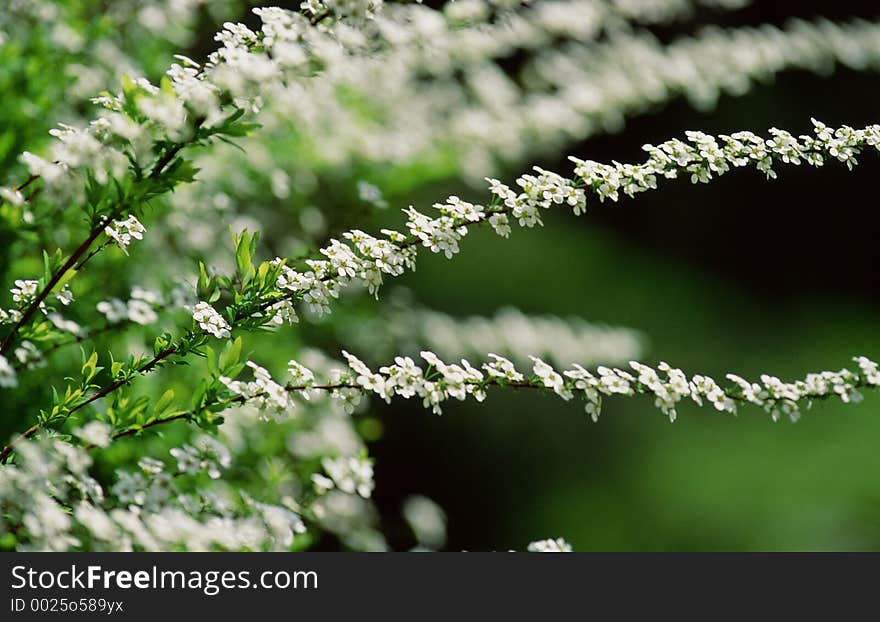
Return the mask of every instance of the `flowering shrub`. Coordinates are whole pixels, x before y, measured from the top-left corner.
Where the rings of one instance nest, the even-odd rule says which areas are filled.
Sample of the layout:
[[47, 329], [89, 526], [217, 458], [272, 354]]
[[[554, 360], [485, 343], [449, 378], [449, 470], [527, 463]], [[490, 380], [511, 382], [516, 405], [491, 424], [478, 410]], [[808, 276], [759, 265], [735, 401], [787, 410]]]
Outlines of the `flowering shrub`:
[[[753, 167], [772, 180], [783, 167], [856, 166], [859, 154], [880, 149], [880, 125], [830, 127], [815, 119], [808, 135], [777, 129], [711, 135], [696, 131], [643, 148], [645, 158], [636, 164], [572, 159], [572, 171], [559, 173], [523, 164], [583, 138], [618, 128], [626, 117], [681, 94], [701, 109], [789, 67], [821, 72], [839, 63], [860, 71], [880, 67], [880, 23], [795, 21], [784, 27], [710, 29], [663, 44], [642, 26], [688, 20], [695, 10], [731, 11], [745, 2], [542, 0], [529, 5], [493, 0], [457, 0], [437, 10], [416, 4], [310, 0], [297, 9], [255, 8], [258, 26], [227, 22], [214, 38], [220, 46], [201, 60], [179, 54], [156, 82], [154, 60], [193, 41], [201, 1], [138, 3], [138, 20], [123, 19], [132, 2], [113, 0], [102, 18], [81, 7], [15, 0], [0, 11], [0, 57], [60, 63], [61, 80], [24, 80], [26, 92], [1, 95], [11, 113], [10, 133], [0, 134], [2, 270], [9, 294], [0, 311], [0, 396], [21, 415], [0, 451], [0, 520], [4, 547], [25, 550], [299, 550], [321, 546], [331, 536], [347, 549], [384, 550], [388, 545], [371, 498], [376, 487], [364, 411], [410, 398], [438, 416], [450, 400], [483, 402], [495, 391], [531, 390], [579, 402], [595, 422], [605, 400], [644, 395], [671, 421], [684, 400], [727, 414], [750, 407], [794, 419], [818, 400], [853, 402], [880, 384], [878, 364], [860, 355], [848, 369], [810, 373], [800, 380], [694, 375], [665, 363], [639, 364], [648, 343], [639, 331], [507, 308], [490, 317], [456, 318], [427, 308], [385, 284], [414, 270], [422, 252], [456, 258], [475, 228], [512, 238], [516, 227], [534, 228], [563, 208], [586, 218], [597, 204], [656, 191], [679, 176], [698, 185]], [[444, 547], [446, 515], [432, 500], [416, 495], [402, 510], [419, 549]], [[473, 202], [455, 195], [406, 208], [396, 222], [387, 213], [421, 188], [456, 175], [485, 188]], [[20, 62], [0, 65], [0, 81], [15, 83], [30, 70]], [[531, 551], [571, 551], [564, 539], [524, 542]], [[32, 106], [60, 124], [34, 132]], [[498, 179], [511, 165], [528, 170], [508, 183]], [[266, 331], [277, 337], [273, 349], [261, 349]]]

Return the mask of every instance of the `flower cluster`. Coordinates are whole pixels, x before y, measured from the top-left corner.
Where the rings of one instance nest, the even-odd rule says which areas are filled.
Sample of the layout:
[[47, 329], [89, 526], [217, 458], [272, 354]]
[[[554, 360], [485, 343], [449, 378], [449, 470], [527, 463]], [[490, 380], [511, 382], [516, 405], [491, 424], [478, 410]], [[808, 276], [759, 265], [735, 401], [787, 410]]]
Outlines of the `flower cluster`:
[[406, 499], [402, 509], [403, 515], [414, 534], [419, 545], [422, 549], [435, 550], [442, 548], [446, 541], [447, 535], [446, 531], [447, 517], [442, 508], [429, 498], [421, 495], [414, 495]]
[[22, 306], [26, 305], [35, 299], [37, 295], [39, 283], [35, 280], [25, 280], [17, 279], [15, 282], [15, 286], [10, 291], [12, 295], [13, 302], [15, 302]]
[[[780, 164], [821, 166], [828, 157], [853, 166], [856, 162], [856, 155], [868, 146], [880, 150], [880, 124], [859, 129], [843, 126], [834, 130], [813, 119], [815, 134], [796, 137], [784, 130], [770, 129], [771, 138], [765, 139], [746, 131], [716, 138], [700, 132], [687, 132], [689, 142], [673, 139], [656, 146], [643, 146], [649, 157], [643, 164], [608, 164], [571, 158], [576, 165], [574, 180], [536, 167], [536, 175], [524, 174], [516, 180], [520, 193], [495, 179], [488, 179], [494, 199], [490, 207], [469, 203], [455, 196], [434, 205], [441, 215], [432, 217], [409, 207], [404, 210], [410, 237], [393, 230], [382, 229], [383, 238], [377, 238], [357, 229], [342, 234], [349, 244], [334, 239], [319, 252], [327, 259], [306, 261], [309, 271], [296, 271], [278, 258], [272, 263], [281, 269], [276, 285], [285, 300], [300, 299], [313, 313], [329, 313], [331, 299], [337, 298], [342, 287], [358, 283], [374, 294], [383, 282], [383, 274], [395, 276], [415, 267], [415, 246], [419, 245], [450, 258], [460, 250], [459, 243], [471, 226], [483, 223], [495, 215], [511, 216], [526, 228], [542, 224], [541, 211], [566, 204], [578, 215], [586, 211], [588, 193], [594, 194], [602, 201], [607, 198], [617, 201], [621, 192], [629, 196], [657, 188], [658, 178], [674, 179], [688, 173], [693, 183], [704, 183], [731, 170], [751, 163], [771, 177], [775, 175], [772, 166]], [[508, 227], [500, 232], [496, 223], [495, 232], [507, 237]]]
[[[232, 392], [245, 400], [253, 400], [263, 419], [273, 416], [277, 419], [289, 415], [295, 404], [285, 388], [274, 381], [267, 370], [248, 360], [247, 365], [253, 372], [254, 380], [250, 382], [236, 381], [224, 376], [220, 376], [220, 381]], [[292, 361], [291, 370], [291, 377], [300, 380], [306, 378], [310, 372]]]
[[560, 537], [555, 539], [548, 539], [532, 542], [528, 545], [527, 549], [529, 552], [550, 553], [561, 553], [572, 552], [572, 548], [570, 544]]
[[[793, 419], [818, 399], [858, 402], [861, 390], [880, 387], [880, 367], [869, 358], [856, 358], [857, 369], [813, 373], [790, 383], [768, 374], [753, 382], [729, 373], [723, 383], [661, 363], [653, 367], [631, 360], [641, 356], [641, 337], [634, 331], [504, 309], [493, 318], [455, 318], [425, 310], [410, 311], [407, 321], [385, 315], [394, 362], [376, 369], [344, 350], [345, 364], [304, 348], [288, 363], [285, 381], [276, 381], [267, 367], [242, 359], [238, 333], [298, 321], [297, 303], [309, 314], [324, 315], [346, 287], [376, 295], [386, 279], [414, 269], [419, 247], [452, 259], [471, 227], [484, 226], [507, 239], [515, 226], [538, 227], [549, 208], [567, 207], [580, 216], [594, 199], [615, 201], [657, 188], [661, 180], [683, 177], [704, 184], [736, 168], [752, 166], [772, 178], [782, 165], [841, 163], [852, 169], [861, 151], [880, 145], [880, 126], [830, 128], [815, 120], [811, 136], [773, 128], [765, 138], [748, 131], [716, 136], [698, 132], [644, 148], [648, 159], [636, 164], [574, 160], [573, 177], [538, 168], [508, 184], [489, 178], [489, 200], [480, 202], [452, 195], [425, 213], [408, 206], [402, 226], [372, 235], [357, 228], [333, 237], [337, 215], [311, 205], [335, 178], [357, 209], [384, 208], [410, 184], [438, 181], [458, 173], [475, 180], [515, 161], [620, 125], [628, 115], [681, 94], [701, 106], [792, 66], [818, 72], [838, 62], [862, 70], [880, 62], [880, 25], [793, 22], [785, 27], [711, 29], [664, 44], [631, 24], [679, 19], [698, 5], [733, 8], [742, 0], [548, 1], [531, 4], [462, 0], [439, 9], [375, 0], [306, 0], [298, 13], [277, 8], [255, 9], [260, 26], [226, 23], [216, 39], [220, 46], [203, 64], [179, 54], [158, 85], [136, 76], [149, 72], [101, 61], [125, 76], [122, 91], [93, 98], [101, 109], [95, 120], [57, 126], [47, 144], [19, 157], [30, 178], [0, 190], [3, 218], [23, 227], [16, 245], [64, 245], [68, 223], [48, 237], [45, 225], [61, 205], [82, 204], [92, 226], [83, 244], [73, 252], [44, 253], [41, 280], [17, 279], [10, 293], [16, 309], [0, 310], [0, 324], [16, 324], [0, 344], [0, 387], [16, 388], [24, 370], [43, 365], [49, 351], [133, 324], [152, 325], [166, 304], [161, 294], [136, 288], [128, 301], [111, 297], [96, 304], [107, 325], [90, 331], [57, 312], [75, 301], [67, 278], [111, 242], [123, 250], [144, 236], [143, 215], [148, 202], [194, 180], [198, 168], [208, 197], [178, 194], [169, 220], [191, 245], [144, 239], [150, 254], [163, 247], [161, 270], [201, 250], [196, 300], [170, 298], [192, 316], [192, 324], [156, 338], [152, 359], [133, 348], [128, 361], [84, 351], [82, 366], [33, 426], [3, 447], [0, 463], [15, 458], [0, 479], [0, 522], [22, 549], [290, 549], [309, 524], [336, 534], [345, 547], [377, 550], [387, 547], [375, 516], [373, 463], [366, 449], [369, 426], [350, 416], [373, 397], [415, 399], [439, 415], [449, 400], [485, 400], [491, 387], [543, 391], [567, 400], [581, 399], [595, 421], [606, 397], [646, 395], [670, 421], [685, 401], [731, 414], [745, 403]], [[308, 259], [252, 263], [254, 252], [236, 234], [235, 277], [228, 257], [215, 258], [214, 209], [239, 232], [279, 221], [235, 211], [252, 202], [240, 191], [245, 188], [302, 206], [297, 215], [301, 231], [273, 236], [273, 246]], [[93, 457], [113, 454], [100, 448], [178, 420], [213, 430], [225, 419], [217, 437], [195, 434], [162, 459], [145, 456], [106, 486], [90, 475]], [[170, 387], [158, 400], [129, 387], [159, 366], [185, 364], [193, 354], [205, 355], [210, 373], [180, 366], [177, 383], [193, 390], [182, 402]], [[431, 501], [417, 497], [403, 509], [420, 546], [438, 548], [445, 539], [445, 515]], [[205, 150], [196, 162], [185, 149], [223, 139], [247, 140], [251, 113], [271, 129], [258, 144], [246, 143], [246, 163]], [[141, 6], [135, 20], [148, 30], [175, 30], [202, 0]], [[45, 8], [52, 44], [70, 50], [91, 46], [50, 8]], [[235, 464], [257, 465], [244, 470], [255, 485], [247, 492], [222, 477]], [[529, 551], [571, 551], [562, 538], [532, 542]], [[7, 16], [32, 3], [24, 0], [0, 11], [0, 28], [16, 22]], [[170, 280], [145, 266], [132, 268], [135, 278]], [[254, 419], [275, 419], [271, 440]], [[83, 64], [77, 82], [100, 80]], [[91, 302], [69, 316], [87, 322]], [[401, 168], [420, 172], [386, 185]], [[228, 341], [215, 354], [206, 335]], [[378, 349], [354, 343], [354, 348], [384, 358]], [[101, 404], [97, 419], [81, 419], [94, 405]], [[355, 317], [364, 339], [375, 335]], [[466, 360], [492, 351], [481, 365]]]
[[687, 132], [688, 142], [673, 139], [656, 146], [646, 145], [642, 148], [650, 155], [644, 163], [636, 165], [618, 163], [611, 165], [571, 158], [576, 164], [575, 173], [582, 182], [598, 194], [601, 201], [607, 198], [617, 201], [621, 192], [629, 197], [656, 188], [659, 178], [674, 179], [681, 175], [689, 175], [692, 183], [704, 183], [735, 168], [751, 164], [771, 178], [776, 178], [775, 164], [822, 166], [827, 158], [847, 164], [850, 169], [857, 163], [856, 157], [863, 148], [880, 146], [880, 125], [872, 125], [859, 130], [845, 126], [833, 129], [814, 119], [815, 135], [795, 136], [784, 130], [773, 128], [769, 131], [771, 138], [766, 139], [746, 130], [716, 137], [699, 132]]
[[[841, 23], [794, 21], [782, 28], [766, 25], [759, 28], [705, 29], [667, 44], [639, 30], [623, 28], [616, 7], [588, 0], [557, 0], [516, 7], [493, 5], [480, 20], [454, 20], [451, 3], [442, 13], [419, 5], [386, 4], [366, 26], [328, 19], [315, 28], [282, 11], [275, 23], [264, 13], [262, 28], [252, 34], [290, 45], [298, 58], [315, 58], [324, 69], [320, 74], [295, 77], [286, 72], [283, 86], [262, 86], [261, 118], [274, 130], [246, 143], [250, 157], [231, 160], [225, 152], [209, 151], [198, 158], [204, 182], [174, 196], [177, 236], [219, 261], [225, 229], [207, 226], [222, 208], [224, 222], [231, 216], [253, 221], [273, 218], [275, 198], [288, 198], [290, 185], [275, 180], [314, 179], [298, 188], [317, 204], [316, 181], [342, 179], [351, 162], [366, 158], [373, 162], [435, 161], [440, 152], [448, 168], [435, 169], [436, 176], [464, 175], [475, 184], [498, 171], [498, 163], [522, 164], [527, 158], [621, 126], [625, 119], [682, 94], [701, 107], [711, 106], [722, 92], [740, 96], [757, 83], [790, 68], [822, 73], [839, 63], [861, 71], [877, 65], [877, 24], [860, 21]], [[334, 217], [307, 206], [300, 213], [304, 224], [285, 233], [291, 244], [315, 244], [322, 239]], [[510, 76], [502, 59], [523, 50], [528, 58], [521, 76]], [[283, 156], [292, 141], [306, 140], [317, 161]], [[381, 114], [378, 120], [338, 94], [351, 93]], [[489, 221], [505, 232], [507, 214], [492, 214]], [[571, 41], [564, 45], [545, 45], [558, 38]], [[353, 27], [364, 36], [345, 36]], [[660, 2], [681, 9], [683, 2]], [[241, 198], [230, 205], [228, 195]]]
[[[86, 550], [112, 550], [117, 551], [182, 549], [197, 551], [222, 549], [233, 550], [284, 550], [289, 548], [294, 537], [305, 532], [305, 526], [298, 512], [285, 506], [259, 502], [243, 495], [239, 500], [206, 486], [188, 492], [185, 480], [205, 472], [212, 480], [219, 476], [219, 469], [230, 467], [230, 452], [214, 438], [199, 436], [194, 445], [170, 450], [177, 470], [160, 460], [147, 457], [140, 460], [136, 471], [119, 470], [114, 485], [106, 489], [89, 474], [93, 459], [85, 450], [58, 439], [22, 443], [17, 449], [19, 457], [16, 464], [4, 467], [4, 476], [0, 481], [0, 525], [19, 524], [24, 527], [19, 536], [28, 542], [26, 549], [40, 551]], [[74, 434], [85, 442], [97, 446], [107, 445], [109, 425], [92, 421]], [[57, 502], [65, 503], [72, 510], [66, 513]]]
[[112, 442], [112, 428], [109, 424], [93, 419], [76, 430], [76, 436], [82, 441], [88, 445], [98, 447], [104, 447], [108, 445]]
[[105, 234], [115, 242], [124, 253], [128, 254], [127, 248], [133, 240], [142, 240], [146, 229], [134, 215], [130, 215], [124, 220], [115, 220], [105, 228]]
[[[352, 388], [388, 401], [395, 397], [421, 399], [425, 407], [441, 415], [443, 402], [450, 399], [463, 400], [469, 396], [483, 402], [490, 386], [539, 389], [548, 389], [566, 401], [578, 396], [584, 400], [586, 413], [597, 421], [604, 397], [644, 395], [652, 397], [657, 408], [673, 422], [676, 417], [678, 404], [685, 399], [699, 406], [709, 403], [715, 410], [735, 414], [739, 405], [750, 404], [761, 408], [777, 420], [782, 414], [797, 419], [803, 406], [809, 408], [814, 401], [834, 397], [846, 403], [861, 400], [860, 390], [880, 387], [880, 372], [876, 363], [865, 357], [856, 357], [860, 372], [845, 369], [807, 374], [804, 379], [786, 383], [773, 376], [762, 375], [759, 382], [749, 382], [734, 374], [725, 376], [733, 385], [724, 388], [708, 375], [688, 376], [681, 370], [662, 362], [655, 368], [633, 361], [628, 365], [632, 370], [599, 366], [594, 373], [577, 364], [560, 371], [538, 357], [532, 357], [532, 376], [527, 376], [518, 370], [513, 362], [496, 354], [489, 355], [492, 360], [476, 368], [465, 359], [459, 363], [446, 363], [431, 351], [423, 351], [420, 356], [429, 364], [425, 370], [408, 357], [396, 357], [393, 364], [380, 367], [376, 373], [356, 356], [343, 351], [351, 373], [321, 386], [313, 384], [314, 375], [297, 362], [290, 362], [297, 378], [309, 378], [305, 384], [274, 385], [272, 390], [293, 393], [301, 392], [330, 391], [335, 399], [348, 401]], [[259, 385], [253, 385], [250, 395], [262, 400], [270, 392], [266, 389], [257, 392]], [[233, 385], [236, 394], [248, 397], [248, 393]]]
[[162, 301], [160, 296], [157, 292], [139, 287], [134, 287], [131, 293], [131, 297], [127, 302], [114, 298], [99, 302], [96, 306], [97, 311], [103, 315], [109, 324], [115, 324], [126, 321], [141, 325], [150, 325], [158, 320], [157, 309], [162, 308]]
[[17, 361], [17, 369], [25, 368], [29, 369], [37, 367], [41, 367], [45, 365], [45, 361], [41, 352], [33, 342], [25, 340], [18, 346], [14, 350], [14, 356]]
[[0, 388], [13, 388], [17, 387], [18, 383], [16, 371], [4, 356], [0, 355]]
[[326, 475], [316, 474], [312, 475], [312, 481], [319, 494], [324, 494], [336, 488], [348, 494], [356, 493], [364, 498], [369, 498], [375, 486], [372, 462], [362, 457], [341, 457], [339, 458], [325, 458], [321, 463]]
[[201, 301], [194, 306], [192, 313], [193, 319], [201, 329], [221, 339], [231, 337], [231, 326], [212, 306], [205, 302]]
[[[310, 310], [318, 314], [330, 313], [330, 300], [338, 297], [340, 288], [357, 283], [366, 287], [374, 294], [383, 281], [383, 274], [398, 276], [408, 269], [414, 268], [415, 249], [399, 244], [406, 238], [396, 231], [382, 229], [383, 238], [377, 238], [358, 230], [347, 232], [343, 235], [352, 245], [346, 244], [334, 239], [320, 252], [328, 259], [322, 260], [307, 260], [308, 271], [297, 271], [283, 264], [276, 285], [279, 291], [290, 297], [295, 296], [302, 300]], [[272, 307], [284, 313], [284, 308], [276, 305]], [[275, 264], [280, 266], [282, 259], [276, 259]]]
[[221, 469], [228, 469], [231, 463], [231, 454], [227, 447], [210, 436], [202, 435], [196, 439], [194, 445], [184, 445], [178, 448], [172, 448], [169, 453], [176, 460], [178, 470], [183, 473], [192, 474], [203, 472], [208, 474], [211, 479], [218, 479], [221, 475]]

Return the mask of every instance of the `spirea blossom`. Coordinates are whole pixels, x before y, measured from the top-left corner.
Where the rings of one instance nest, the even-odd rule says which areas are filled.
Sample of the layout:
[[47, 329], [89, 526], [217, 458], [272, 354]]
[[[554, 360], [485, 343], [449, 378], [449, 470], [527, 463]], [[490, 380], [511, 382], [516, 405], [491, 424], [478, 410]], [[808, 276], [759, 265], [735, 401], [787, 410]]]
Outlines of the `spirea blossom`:
[[[284, 300], [299, 299], [312, 311], [319, 314], [329, 313], [331, 300], [338, 298], [341, 288], [359, 284], [375, 294], [387, 275], [397, 276], [414, 267], [417, 244], [450, 258], [460, 251], [460, 242], [471, 227], [484, 223], [495, 214], [511, 215], [521, 226], [530, 227], [543, 224], [541, 213], [553, 207], [568, 206], [576, 215], [586, 212], [589, 194], [617, 201], [620, 193], [630, 196], [657, 188], [659, 179], [674, 179], [683, 174], [689, 174], [693, 183], [704, 183], [733, 169], [750, 164], [774, 177], [773, 164], [797, 165], [802, 162], [820, 167], [829, 156], [852, 167], [856, 162], [856, 155], [865, 148], [880, 149], [880, 124], [857, 130], [846, 126], [832, 130], [814, 119], [814, 135], [803, 135], [796, 138], [784, 131], [771, 129], [771, 139], [764, 139], [750, 132], [740, 132], [715, 138], [698, 132], [687, 133], [690, 142], [673, 139], [658, 146], [646, 145], [642, 147], [650, 156], [640, 165], [615, 163], [611, 165], [571, 158], [575, 164], [574, 179], [535, 167], [536, 175], [526, 174], [516, 179], [521, 192], [517, 193], [497, 180], [489, 179], [490, 191], [496, 198], [489, 207], [473, 204], [451, 195], [444, 203], [433, 204], [440, 215], [434, 218], [411, 207], [404, 209], [409, 237], [392, 230], [381, 230], [385, 238], [376, 238], [360, 230], [347, 232], [342, 236], [349, 244], [333, 238], [320, 252], [326, 259], [306, 259], [307, 270], [297, 271], [284, 264], [280, 257], [274, 261], [281, 269], [276, 285]], [[800, 158], [791, 157], [792, 149], [800, 153]], [[266, 321], [278, 323], [274, 313]], [[786, 142], [778, 139], [783, 135], [790, 137]]]
[[529, 552], [552, 553], [559, 553], [572, 552], [572, 548], [570, 544], [560, 537], [555, 539], [547, 539], [533, 542], [529, 544], [527, 549]]
[[112, 427], [108, 424], [97, 420], [93, 420], [83, 425], [75, 431], [75, 435], [88, 445], [93, 445], [99, 447], [105, 447], [112, 441]]
[[36, 298], [38, 291], [38, 281], [34, 280], [27, 280], [17, 279], [15, 282], [15, 286], [9, 291], [11, 292], [13, 301], [22, 305], [29, 303]]
[[403, 504], [402, 513], [405, 519], [412, 530], [420, 546], [435, 550], [443, 547], [446, 542], [447, 533], [447, 518], [445, 513], [439, 505], [427, 497], [420, 495], [414, 495], [407, 498]]
[[0, 387], [5, 388], [14, 388], [18, 385], [17, 376], [15, 370], [4, 356], [0, 355]]
[[138, 219], [133, 215], [129, 215], [125, 220], [115, 220], [105, 228], [105, 234], [115, 242], [124, 253], [128, 254], [127, 248], [133, 240], [142, 240], [145, 229]]
[[231, 336], [231, 328], [228, 322], [206, 302], [198, 302], [193, 309], [193, 318], [200, 328], [218, 338], [227, 338]]
[[335, 487], [344, 492], [350, 494], [356, 493], [364, 498], [370, 498], [374, 487], [372, 463], [368, 460], [356, 457], [348, 458], [325, 458], [322, 462], [322, 466], [328, 477], [319, 475], [313, 476], [313, 481], [317, 489], [323, 494]]
[[[293, 536], [304, 533], [306, 528], [298, 514], [283, 506], [246, 500], [229, 504], [219, 495], [203, 486], [185, 491], [183, 484], [204, 470], [213, 478], [216, 469], [230, 466], [230, 452], [214, 439], [199, 438], [192, 446], [172, 449], [172, 456], [180, 470], [176, 473], [161, 460], [150, 458], [140, 460], [137, 470], [118, 470], [114, 484], [107, 491], [89, 475], [92, 459], [85, 450], [58, 439], [24, 442], [18, 449], [20, 457], [16, 464], [4, 467], [5, 476], [0, 488], [0, 500], [4, 508], [4, 520], [19, 518], [28, 531], [28, 550], [43, 551], [83, 550], [150, 551], [180, 549], [193, 551], [222, 550], [285, 550], [290, 547]], [[78, 431], [85, 442], [99, 445], [107, 440], [103, 423], [92, 421]], [[58, 503], [69, 504], [73, 511], [67, 514]]]
[[[681, 370], [662, 361], [656, 368], [634, 361], [629, 364], [635, 375], [624, 369], [601, 366], [592, 372], [577, 364], [560, 371], [539, 358], [532, 357], [533, 376], [529, 377], [517, 370], [511, 361], [494, 354], [478, 369], [464, 359], [458, 364], [445, 362], [432, 352], [423, 350], [421, 357], [429, 366], [425, 370], [408, 357], [396, 357], [394, 364], [380, 367], [376, 373], [357, 357], [342, 351], [352, 373], [347, 377], [321, 386], [321, 390], [329, 391], [334, 398], [349, 400], [352, 388], [390, 402], [393, 397], [421, 399], [425, 408], [441, 415], [443, 403], [450, 399], [463, 400], [470, 397], [478, 401], [485, 400], [490, 386], [548, 390], [564, 400], [581, 398], [586, 412], [594, 421], [598, 419], [604, 397], [646, 395], [654, 398], [654, 405], [673, 422], [677, 415], [676, 406], [685, 399], [699, 406], [707, 403], [717, 411], [736, 414], [740, 405], [749, 404], [759, 407], [776, 420], [783, 414], [795, 421], [803, 408], [809, 408], [814, 401], [834, 397], [845, 403], [860, 401], [860, 390], [880, 386], [880, 373], [876, 363], [865, 357], [856, 358], [861, 373], [843, 369], [837, 372], [826, 371], [807, 374], [803, 380], [784, 382], [773, 376], [763, 374], [759, 383], [751, 383], [734, 374], [725, 377], [733, 384], [724, 388], [709, 376], [699, 374], [689, 377]], [[311, 376], [304, 375], [301, 364], [296, 363], [298, 377], [309, 377], [308, 384], [290, 384], [286, 390], [292, 394], [316, 389]]]

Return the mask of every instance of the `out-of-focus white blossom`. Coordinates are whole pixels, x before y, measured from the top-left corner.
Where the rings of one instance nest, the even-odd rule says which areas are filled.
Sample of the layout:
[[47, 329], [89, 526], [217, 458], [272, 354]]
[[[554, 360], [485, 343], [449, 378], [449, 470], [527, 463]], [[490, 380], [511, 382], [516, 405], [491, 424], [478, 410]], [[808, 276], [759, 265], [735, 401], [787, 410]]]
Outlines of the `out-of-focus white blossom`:
[[4, 356], [0, 355], [0, 387], [5, 388], [15, 388], [18, 384], [17, 375], [14, 368], [10, 364], [8, 360]]
[[420, 495], [414, 495], [407, 498], [404, 502], [402, 510], [403, 516], [412, 530], [419, 545], [435, 550], [441, 549], [445, 545], [447, 535], [446, 530], [447, 518], [445, 513], [439, 505], [427, 497]]
[[110, 443], [112, 439], [112, 427], [108, 424], [97, 420], [93, 420], [85, 424], [73, 432], [76, 436], [88, 445], [93, 445], [99, 447], [104, 447]]
[[529, 552], [550, 553], [563, 553], [572, 552], [572, 548], [570, 544], [560, 537], [555, 539], [547, 539], [533, 542], [529, 544], [527, 549]]
[[313, 483], [320, 494], [324, 494], [333, 488], [337, 488], [341, 491], [348, 494], [357, 494], [364, 498], [369, 498], [375, 486], [373, 469], [371, 461], [360, 457], [344, 457], [340, 458], [325, 458], [321, 464], [327, 476], [317, 474], [313, 476]]

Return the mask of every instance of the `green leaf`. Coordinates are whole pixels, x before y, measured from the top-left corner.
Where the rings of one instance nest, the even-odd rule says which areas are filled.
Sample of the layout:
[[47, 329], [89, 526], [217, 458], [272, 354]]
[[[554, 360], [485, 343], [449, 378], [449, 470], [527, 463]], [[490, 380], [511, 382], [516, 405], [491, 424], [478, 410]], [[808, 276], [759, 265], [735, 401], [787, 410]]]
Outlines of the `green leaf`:
[[154, 413], [158, 416], [162, 415], [172, 403], [174, 399], [174, 391], [171, 389], [167, 389], [157, 401], [154, 406]]
[[193, 395], [192, 402], [192, 406], [193, 410], [198, 411], [202, 408], [206, 396], [208, 385], [206, 381], [202, 380], [199, 384], [195, 391]]
[[98, 355], [96, 351], [93, 351], [91, 355], [84, 363], [81, 369], [82, 379], [83, 383], [86, 384], [90, 382], [101, 368], [97, 367]]
[[236, 137], [243, 137], [249, 135], [263, 126], [261, 124], [248, 122], [242, 122], [240, 123], [236, 123], [225, 127], [216, 133], [218, 134]]
[[237, 236], [233, 233], [233, 242], [235, 247], [236, 263], [238, 273], [243, 279], [254, 273], [252, 261], [252, 257], [255, 246], [255, 239], [250, 236], [246, 228], [241, 234]]
[[199, 275], [197, 285], [197, 294], [200, 299], [205, 299], [210, 296], [214, 288], [214, 281], [207, 271], [205, 264], [201, 261], [199, 261]]
[[167, 75], [163, 75], [160, 80], [160, 90], [164, 93], [176, 98], [176, 95], [173, 86], [173, 84], [170, 79]]
[[139, 90], [139, 87], [135, 83], [130, 76], [124, 74], [121, 76], [122, 90], [127, 99], [130, 95], [136, 94]]
[[205, 346], [205, 356], [209, 372], [213, 378], [218, 376], [217, 363], [217, 358], [214, 350], [209, 346]]
[[241, 337], [238, 337], [231, 342], [227, 342], [219, 359], [219, 372], [223, 375], [228, 375], [230, 369], [236, 365], [240, 359], [242, 347], [242, 341]]

